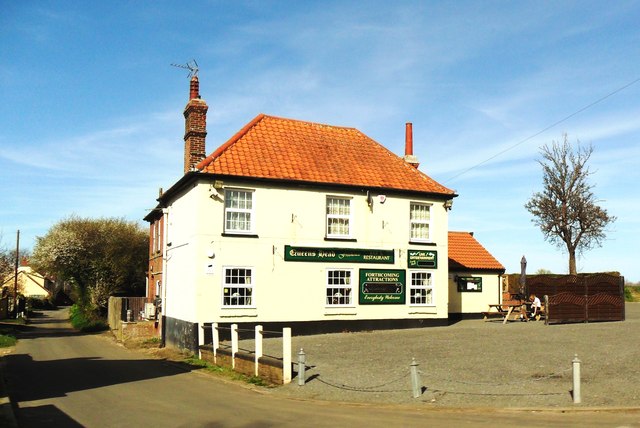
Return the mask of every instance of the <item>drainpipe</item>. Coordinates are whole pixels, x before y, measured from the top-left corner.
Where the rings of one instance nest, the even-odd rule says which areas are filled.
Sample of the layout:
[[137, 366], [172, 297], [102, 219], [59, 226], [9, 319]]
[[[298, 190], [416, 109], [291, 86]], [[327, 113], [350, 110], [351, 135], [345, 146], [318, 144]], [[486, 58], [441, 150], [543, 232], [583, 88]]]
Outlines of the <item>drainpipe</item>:
[[160, 323], [161, 321], [161, 346], [164, 347], [166, 343], [165, 342], [166, 328], [165, 326], [167, 306], [167, 251], [169, 220], [168, 222], [169, 214], [169, 208], [162, 208], [163, 218], [162, 222], [163, 228], [162, 253], [161, 252], [162, 260], [161, 289], [162, 309]]

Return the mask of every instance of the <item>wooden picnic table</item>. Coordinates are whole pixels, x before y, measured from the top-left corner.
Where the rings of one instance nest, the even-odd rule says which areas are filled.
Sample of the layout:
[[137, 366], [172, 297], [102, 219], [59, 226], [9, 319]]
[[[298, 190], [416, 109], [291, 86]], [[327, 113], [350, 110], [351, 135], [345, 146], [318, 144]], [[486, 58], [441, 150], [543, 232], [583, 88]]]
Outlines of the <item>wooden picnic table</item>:
[[503, 317], [503, 324], [506, 324], [509, 318], [514, 311], [517, 313], [524, 314], [526, 315], [526, 303], [501, 303], [499, 304], [489, 304], [489, 309], [487, 312], [483, 312], [485, 319], [493, 315], [498, 315]]

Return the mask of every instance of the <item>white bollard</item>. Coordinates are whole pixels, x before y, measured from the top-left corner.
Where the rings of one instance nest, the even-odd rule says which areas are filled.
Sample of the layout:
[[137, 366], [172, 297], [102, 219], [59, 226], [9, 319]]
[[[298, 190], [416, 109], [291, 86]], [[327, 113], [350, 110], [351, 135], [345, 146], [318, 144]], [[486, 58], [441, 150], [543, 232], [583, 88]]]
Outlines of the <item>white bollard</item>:
[[418, 372], [418, 364], [413, 357], [410, 367], [410, 373], [412, 386], [413, 398], [418, 398], [421, 394], [421, 384]]
[[263, 355], [263, 325], [256, 325], [255, 328], [255, 376], [259, 376], [259, 360]]
[[232, 352], [232, 357], [231, 355], [232, 363], [232, 369], [235, 369], [235, 356], [239, 349], [238, 329], [238, 325], [236, 324], [232, 324], [231, 327]]
[[305, 380], [306, 374], [305, 376], [306, 364], [306, 355], [303, 350], [303, 348], [300, 348], [300, 352], [298, 354], [298, 385], [300, 386], [304, 386], [305, 384]]
[[212, 323], [212, 337], [214, 364], [217, 364], [217, 351], [219, 347], [219, 337], [218, 324], [219, 323], [216, 322]]
[[291, 328], [285, 327], [283, 330], [283, 384], [287, 384], [291, 382], [292, 374], [292, 368], [291, 335]]
[[577, 404], [581, 403], [581, 379], [580, 368], [581, 362], [578, 357], [576, 353], [572, 362], [573, 372], [573, 404]]

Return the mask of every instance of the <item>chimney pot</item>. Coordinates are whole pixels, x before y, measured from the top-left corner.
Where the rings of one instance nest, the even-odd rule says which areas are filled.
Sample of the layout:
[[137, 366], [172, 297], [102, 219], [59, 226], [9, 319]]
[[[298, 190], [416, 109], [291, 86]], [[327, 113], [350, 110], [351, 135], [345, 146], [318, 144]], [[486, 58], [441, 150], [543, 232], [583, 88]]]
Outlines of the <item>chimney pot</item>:
[[405, 156], [412, 156], [413, 154], [413, 142], [412, 123], [408, 122], [406, 123], [405, 142]]
[[406, 123], [405, 138], [405, 154], [403, 159], [412, 166], [417, 169], [419, 165], [418, 159], [413, 153], [413, 140], [412, 123], [408, 122]]
[[197, 76], [193, 76], [191, 79], [190, 86], [190, 100], [193, 99], [198, 99], [200, 98], [199, 89], [199, 80]]

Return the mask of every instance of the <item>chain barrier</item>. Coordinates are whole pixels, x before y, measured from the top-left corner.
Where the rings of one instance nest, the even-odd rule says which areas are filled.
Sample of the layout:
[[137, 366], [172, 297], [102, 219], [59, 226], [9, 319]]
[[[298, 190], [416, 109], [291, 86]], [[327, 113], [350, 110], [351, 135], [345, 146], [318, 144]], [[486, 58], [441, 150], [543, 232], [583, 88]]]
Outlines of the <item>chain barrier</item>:
[[435, 377], [428, 373], [423, 372], [419, 370], [420, 374], [437, 381], [441, 381], [468, 385], [489, 386], [501, 386], [520, 385], [525, 383], [536, 382], [557, 377], [561, 377], [564, 373], [572, 370], [572, 367], [567, 369], [563, 370], [544, 376], [537, 377], [510, 382], [503, 382], [499, 383], [491, 382], [474, 382], [451, 379], [448, 379]]
[[[405, 392], [410, 391], [410, 388], [404, 389], [381, 389], [410, 377], [410, 372], [406, 370], [403, 374], [387, 382], [372, 386], [355, 386], [324, 379], [319, 374], [314, 378], [323, 384], [334, 388], [357, 392], [369, 392], [382, 393]], [[520, 385], [533, 382], [538, 382], [549, 379], [560, 377], [565, 373], [573, 370], [570, 368], [547, 375], [511, 382], [475, 382], [441, 378], [435, 377], [428, 373], [418, 370], [419, 374], [432, 381], [440, 381], [465, 385], [488, 386], [494, 387]], [[458, 391], [431, 387], [427, 390], [434, 392], [467, 395], [490, 396], [529, 396], [536, 395], [540, 396], [553, 395], [564, 395], [567, 391], [559, 392], [517, 393], [481, 392]]]
[[328, 386], [340, 389], [359, 392], [401, 392], [408, 391], [408, 389], [396, 390], [381, 390], [379, 389], [400, 381], [408, 377], [410, 372], [406, 371], [400, 376], [392, 380], [378, 385], [370, 386], [353, 386], [325, 380], [319, 375], [316, 376], [316, 379], [320, 382]]

